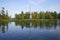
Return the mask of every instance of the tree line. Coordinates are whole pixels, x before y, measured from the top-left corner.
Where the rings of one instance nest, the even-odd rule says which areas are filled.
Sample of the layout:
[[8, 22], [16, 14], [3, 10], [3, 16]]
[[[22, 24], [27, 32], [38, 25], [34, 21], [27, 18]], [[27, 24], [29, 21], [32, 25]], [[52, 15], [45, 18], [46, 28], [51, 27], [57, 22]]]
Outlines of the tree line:
[[10, 20], [11, 17], [8, 15], [8, 10], [4, 10], [6, 9], [3, 7], [2, 8], [0, 11], [0, 21], [5, 20]]
[[[25, 14], [22, 10], [21, 13], [17, 14], [15, 14], [15, 19], [19, 19], [17, 20], [22, 19], [60, 19], [60, 13], [55, 12], [57, 11], [52, 12], [48, 11], [44, 12], [43, 11], [39, 12], [31, 12], [31, 15], [30, 12], [25, 12]], [[31, 16], [31, 17], [30, 18], [30, 16]]]
[[22, 10], [21, 13], [17, 14], [16, 12], [15, 17], [16, 18], [10, 18], [12, 17], [8, 15], [8, 10], [5, 10], [5, 8], [3, 6], [0, 12], [0, 20], [6, 20], [15, 19], [19, 20], [24, 19], [60, 19], [60, 13], [55, 12], [57, 11], [52, 12], [48, 11], [44, 12], [43, 11], [39, 12], [25, 12], [25, 14]]

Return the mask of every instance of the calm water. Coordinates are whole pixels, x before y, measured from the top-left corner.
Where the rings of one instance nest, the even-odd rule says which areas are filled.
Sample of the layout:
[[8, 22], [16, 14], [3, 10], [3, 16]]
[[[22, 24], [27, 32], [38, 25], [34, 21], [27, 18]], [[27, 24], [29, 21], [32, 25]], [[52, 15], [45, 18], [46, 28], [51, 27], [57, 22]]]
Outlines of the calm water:
[[0, 22], [0, 40], [60, 40], [60, 20], [45, 20], [47, 21], [40, 20], [42, 21], [37, 22], [39, 21], [29, 22], [18, 22], [20, 21], [12, 22]]

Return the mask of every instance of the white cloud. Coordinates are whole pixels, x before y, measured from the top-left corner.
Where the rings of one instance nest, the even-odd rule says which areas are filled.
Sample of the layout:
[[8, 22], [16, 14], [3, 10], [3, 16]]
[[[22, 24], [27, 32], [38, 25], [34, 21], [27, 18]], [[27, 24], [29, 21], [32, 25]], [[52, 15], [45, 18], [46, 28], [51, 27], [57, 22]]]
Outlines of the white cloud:
[[46, 1], [47, 0], [29, 0], [29, 3], [32, 5], [37, 5]]

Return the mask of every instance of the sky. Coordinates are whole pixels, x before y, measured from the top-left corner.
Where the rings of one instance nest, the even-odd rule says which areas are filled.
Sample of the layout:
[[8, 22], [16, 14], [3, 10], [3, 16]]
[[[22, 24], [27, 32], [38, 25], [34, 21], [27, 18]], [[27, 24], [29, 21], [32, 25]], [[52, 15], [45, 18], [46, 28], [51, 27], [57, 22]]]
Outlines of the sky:
[[15, 13], [19, 14], [21, 11], [28, 12], [26, 11], [30, 11], [30, 8], [31, 6], [31, 10], [32, 12], [37, 11], [37, 12], [44, 11], [53, 11], [51, 12], [55, 11], [60, 12], [60, 0], [0, 0], [0, 11], [3, 6], [7, 11], [8, 9], [8, 12], [9, 16], [14, 17]]

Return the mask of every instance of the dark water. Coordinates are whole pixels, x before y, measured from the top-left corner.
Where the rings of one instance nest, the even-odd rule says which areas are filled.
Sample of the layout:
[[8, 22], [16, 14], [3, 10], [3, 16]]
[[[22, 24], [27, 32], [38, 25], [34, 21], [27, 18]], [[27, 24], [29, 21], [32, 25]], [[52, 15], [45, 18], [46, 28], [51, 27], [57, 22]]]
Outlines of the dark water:
[[0, 40], [60, 40], [60, 20], [44, 20], [46, 21], [40, 20], [42, 21], [38, 21], [28, 22], [18, 22], [20, 21], [12, 22], [0, 22]]

